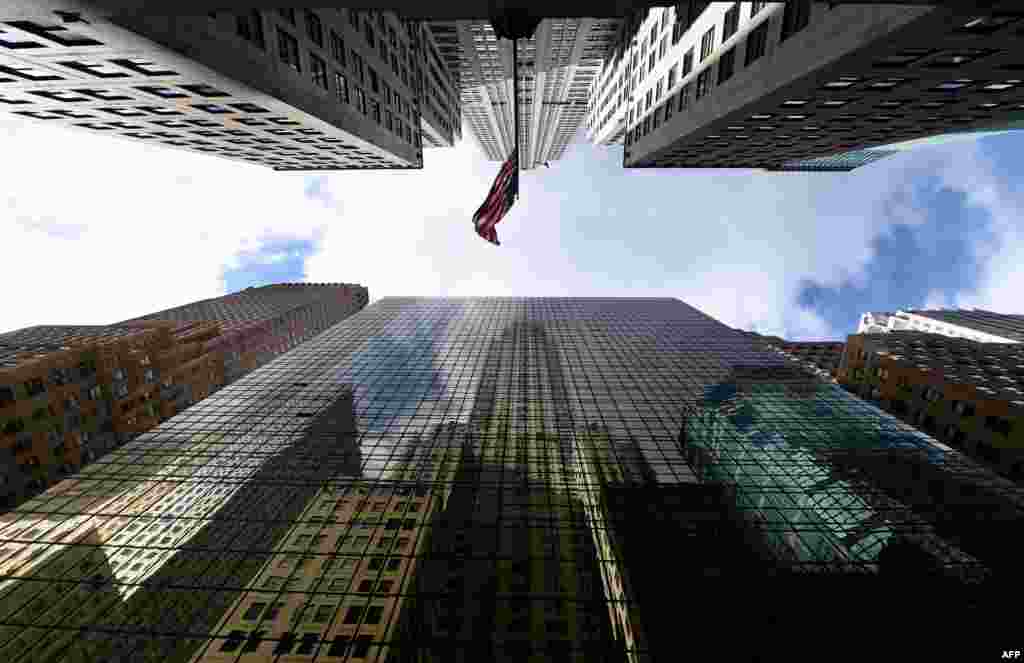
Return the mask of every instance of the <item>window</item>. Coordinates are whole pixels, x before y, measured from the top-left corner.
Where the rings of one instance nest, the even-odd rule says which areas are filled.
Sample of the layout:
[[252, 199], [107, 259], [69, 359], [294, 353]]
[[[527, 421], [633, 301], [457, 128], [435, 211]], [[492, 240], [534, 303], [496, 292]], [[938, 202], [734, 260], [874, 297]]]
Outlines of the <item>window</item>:
[[354, 658], [365, 658], [369, 653], [370, 646], [372, 645], [373, 639], [373, 635], [361, 635], [356, 638], [356, 645], [351, 655]]
[[739, 20], [740, 3], [736, 2], [725, 12], [723, 26], [723, 34], [722, 38], [724, 42], [737, 32]]
[[248, 621], [257, 620], [265, 609], [267, 604], [260, 602], [253, 603], [243, 615], [242, 619]]
[[722, 54], [719, 60], [718, 71], [718, 84], [720, 85], [732, 77], [734, 72], [735, 56], [735, 48], [730, 48], [729, 50]]
[[370, 82], [371, 91], [376, 94], [379, 94], [380, 90], [379, 85], [379, 80], [378, 76], [376, 72], [372, 67], [368, 67]]
[[350, 606], [344, 620], [344, 624], [357, 624], [359, 623], [365, 609], [365, 606]]
[[301, 72], [298, 44], [296, 38], [279, 28], [278, 31], [278, 38], [280, 58], [283, 63], [292, 68], [297, 72]]
[[259, 10], [250, 10], [247, 12], [236, 16], [236, 31], [237, 35], [262, 49], [265, 48], [265, 44], [262, 20]]
[[711, 27], [702, 37], [701, 46], [701, 52], [700, 61], [704, 61], [713, 52], [715, 39], [715, 27]]
[[356, 88], [356, 106], [364, 115], [368, 114], [368, 109], [365, 92], [360, 88]]
[[656, 84], [655, 100], [658, 101], [662, 98], [664, 89], [663, 88], [663, 81], [658, 81], [657, 86]]
[[361, 83], [365, 83], [363, 60], [354, 50], [351, 52], [352, 58], [352, 68]]
[[946, 51], [939, 54], [935, 57], [928, 60], [925, 64], [926, 67], [933, 68], [952, 68], [971, 63], [999, 52], [991, 49], [957, 49], [959, 50]]
[[336, 609], [336, 605], [333, 604], [329, 605], [323, 605], [317, 606], [312, 621], [320, 623], [328, 622]]
[[294, 8], [282, 8], [278, 10], [280, 16], [286, 21], [293, 25], [297, 24], [296, 23], [296, 16]]
[[658, 56], [659, 60], [663, 58], [667, 51], [668, 43], [668, 39], [667, 35], [662, 38], [659, 47], [658, 52]]
[[318, 46], [323, 47], [323, 29], [322, 24], [318, 16], [313, 12], [307, 9], [305, 13], [307, 32], [311, 41]]
[[366, 613], [365, 622], [367, 624], [379, 624], [382, 616], [384, 608], [381, 606], [371, 606]]
[[311, 53], [310, 56], [310, 63], [313, 83], [324, 90], [328, 89], [327, 70], [325, 61], [319, 57]]
[[710, 91], [711, 72], [711, 68], [707, 68], [697, 76], [695, 98], [699, 100]]
[[790, 0], [785, 3], [780, 41], [784, 41], [807, 26], [809, 22], [811, 7], [811, 0]]
[[375, 38], [373, 29], [368, 19], [364, 23], [364, 32], [365, 38], [367, 42], [371, 49], [376, 48]]
[[256, 651], [261, 643], [262, 642], [265, 631], [262, 630], [256, 631], [251, 634], [243, 647], [241, 651], [245, 653]]
[[386, 570], [389, 571], [395, 571], [399, 570], [401, 563], [401, 558], [392, 558], [388, 560]]
[[301, 644], [295, 653], [305, 655], [309, 655], [314, 653], [317, 644], [319, 640], [319, 634], [315, 633], [307, 633], [302, 636]]
[[682, 61], [682, 65], [681, 78], [685, 78], [692, 71], [694, 58], [694, 49], [692, 48], [686, 52]]
[[766, 51], [767, 35], [769, 26], [768, 22], [764, 22], [749, 32], [746, 43], [745, 66], [749, 65], [763, 56]]
[[232, 652], [237, 651], [244, 641], [245, 639], [245, 632], [240, 630], [235, 630], [230, 632], [230, 634], [222, 645], [220, 649], [221, 652]]
[[1019, 20], [1023, 16], [1018, 14], [997, 13], [992, 15], [976, 17], [959, 27], [957, 31], [973, 34], [985, 35], [994, 33], [1004, 27]]
[[667, 85], [666, 89], [669, 93], [675, 85], [677, 77], [678, 69], [678, 65], [673, 65], [669, 70], [667, 76]]
[[767, 4], [767, 0], [756, 0], [751, 3], [751, 7], [750, 16], [753, 17], [761, 11]]
[[[372, 103], [373, 116], [375, 120], [378, 124], [382, 124], [381, 106], [380, 102], [374, 100]], [[362, 538], [368, 538], [366, 537], [359, 537]]]
[[334, 639], [327, 653], [327, 657], [343, 657], [348, 651], [351, 640], [350, 636], [338, 635]]
[[650, 108], [652, 104], [653, 98], [653, 89], [649, 89], [645, 97], [645, 102], [643, 108], [643, 112], [647, 112]]
[[348, 84], [346, 77], [339, 72], [334, 72], [335, 82], [335, 86], [337, 98], [344, 103], [350, 103], [350, 98]]
[[346, 66], [346, 52], [343, 39], [334, 31], [330, 30], [330, 45], [332, 56], [337, 63], [342, 66]]

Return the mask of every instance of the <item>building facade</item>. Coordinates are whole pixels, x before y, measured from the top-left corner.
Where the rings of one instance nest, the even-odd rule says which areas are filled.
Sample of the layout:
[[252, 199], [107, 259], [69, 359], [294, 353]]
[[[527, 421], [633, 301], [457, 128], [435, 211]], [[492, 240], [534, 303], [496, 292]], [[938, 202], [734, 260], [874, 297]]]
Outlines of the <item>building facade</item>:
[[0, 467], [4, 508], [10, 508], [181, 411], [366, 306], [368, 296], [365, 288], [354, 284], [282, 284], [244, 290], [107, 326], [37, 326], [0, 335]]
[[886, 334], [859, 334], [850, 336], [838, 375], [840, 383], [852, 391], [959, 450], [986, 463], [1000, 473], [1019, 481], [1024, 479], [1024, 345], [1001, 342], [980, 343], [964, 338], [913, 331], [896, 331]]
[[[527, 170], [561, 158], [583, 122], [590, 87], [619, 29], [620, 19], [542, 19], [532, 38], [519, 40], [520, 118], [520, 168]], [[489, 21], [437, 21], [429, 24], [447, 66], [458, 73], [463, 119], [488, 159], [499, 162], [507, 159], [516, 144], [513, 128], [512, 41], [497, 38]]]
[[442, 100], [452, 98], [452, 85], [444, 69], [429, 66], [427, 36], [422, 24], [403, 20], [390, 12], [282, 9], [235, 12], [217, 11], [195, 16], [128, 15], [87, 20], [70, 14], [34, 20], [8, 20], [0, 24], [0, 101], [7, 112], [52, 124], [205, 153], [282, 170], [421, 168], [424, 132], [431, 146], [451, 145], [457, 136], [457, 108]]
[[624, 137], [626, 167], [736, 167], [775, 170], [848, 170], [896, 152], [884, 146], [936, 135], [1020, 127], [1024, 109], [1019, 58], [1023, 14], [1014, 2], [996, 2], [977, 10], [968, 3], [925, 6], [796, 1], [788, 2], [693, 2], [652, 10], [627, 36], [621, 58], [610, 61], [592, 98], [589, 121], [591, 141], [606, 145]]
[[971, 340], [983, 343], [1024, 343], [1024, 315], [1003, 314], [977, 309], [907, 309], [894, 312], [868, 312], [863, 314], [857, 328], [857, 334], [887, 333], [894, 331], [918, 331]]
[[826, 341], [786, 341], [780, 337], [763, 335], [753, 332], [738, 330], [757, 343], [777, 352], [810, 371], [827, 380], [834, 382], [845, 347], [845, 343]]
[[[0, 657], [6, 661], [480, 661], [655, 661], [679, 659], [681, 632], [728, 644], [730, 661], [794, 653], [793, 631], [777, 627], [786, 620], [837, 639], [868, 609], [876, 626], [848, 647], [890, 647], [901, 630], [927, 627], [938, 599], [976, 649], [973, 627], [1004, 633], [999, 614], [978, 609], [988, 589], [1020, 582], [1015, 550], [1004, 542], [1024, 518], [1024, 492], [955, 451], [837, 387], [792, 370], [789, 361], [676, 299], [386, 298], [360, 311], [91, 464], [0, 519]], [[747, 608], [758, 616], [735, 638], [737, 587]], [[957, 647], [947, 636], [940, 642], [947, 654]], [[901, 600], [878, 601], [886, 590]]]

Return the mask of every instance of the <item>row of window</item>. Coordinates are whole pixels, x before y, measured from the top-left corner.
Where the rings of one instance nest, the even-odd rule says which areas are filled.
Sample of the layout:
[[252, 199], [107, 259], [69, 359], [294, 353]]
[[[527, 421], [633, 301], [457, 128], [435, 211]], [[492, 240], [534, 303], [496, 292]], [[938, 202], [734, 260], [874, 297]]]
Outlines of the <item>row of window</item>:
[[[322, 655], [328, 657], [337, 657], [364, 658], [368, 656], [374, 637], [370, 635], [362, 635], [355, 638], [344, 635], [337, 635]], [[299, 642], [294, 633], [286, 632], [278, 641], [272, 653], [277, 654], [287, 654], [291, 653], [309, 655], [316, 653], [320, 638], [319, 633], [306, 633]], [[243, 653], [250, 653], [258, 650], [266, 635], [266, 630], [258, 630], [246, 635], [245, 631], [236, 630], [231, 632], [220, 648], [221, 652], [234, 652], [239, 650]]]

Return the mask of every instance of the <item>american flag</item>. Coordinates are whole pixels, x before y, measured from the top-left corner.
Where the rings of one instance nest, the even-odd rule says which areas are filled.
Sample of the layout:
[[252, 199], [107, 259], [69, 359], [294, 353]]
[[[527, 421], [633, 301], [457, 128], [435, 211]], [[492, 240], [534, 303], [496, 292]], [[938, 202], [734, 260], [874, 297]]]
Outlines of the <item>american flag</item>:
[[473, 216], [473, 221], [477, 234], [486, 240], [496, 245], [500, 245], [497, 238], [495, 227], [512, 206], [518, 194], [518, 177], [517, 150], [513, 150], [511, 155], [502, 166], [488, 195], [483, 203]]

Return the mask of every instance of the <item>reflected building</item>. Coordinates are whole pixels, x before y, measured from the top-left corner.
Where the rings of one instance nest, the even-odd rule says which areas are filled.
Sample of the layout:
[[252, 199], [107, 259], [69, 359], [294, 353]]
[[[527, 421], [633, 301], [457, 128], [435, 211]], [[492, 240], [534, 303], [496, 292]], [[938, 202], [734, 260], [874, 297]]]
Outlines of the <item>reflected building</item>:
[[795, 652], [792, 623], [832, 639], [848, 635], [851, 624], [870, 615], [872, 631], [848, 647], [926, 627], [941, 603], [944, 620], [997, 635], [1012, 633], [992, 597], [1021, 580], [1010, 539], [1020, 534], [1024, 499], [1021, 489], [842, 389], [792, 369], [792, 362], [675, 299], [460, 299], [384, 298], [125, 444], [0, 519], [0, 661], [89, 661], [329, 661], [678, 661], [682, 647], [722, 646], [730, 660], [780, 659]]
[[368, 299], [367, 288], [353, 284], [284, 283], [254, 288], [169, 309], [111, 325], [37, 326], [0, 334], [0, 498], [8, 509], [181, 411], [364, 307]]

